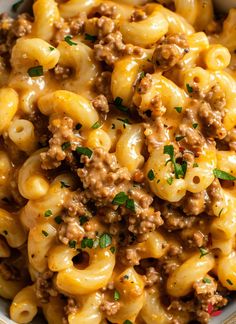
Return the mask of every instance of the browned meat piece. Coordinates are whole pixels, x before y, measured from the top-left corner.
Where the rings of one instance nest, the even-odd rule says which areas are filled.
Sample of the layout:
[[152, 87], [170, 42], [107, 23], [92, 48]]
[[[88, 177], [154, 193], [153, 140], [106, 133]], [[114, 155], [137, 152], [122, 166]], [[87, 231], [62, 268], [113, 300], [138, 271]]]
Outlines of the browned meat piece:
[[108, 113], [109, 111], [109, 107], [107, 99], [102, 93], [101, 95], [99, 95], [95, 98], [93, 99], [92, 103], [95, 109], [99, 112]]
[[62, 118], [56, 118], [51, 121], [48, 128], [52, 132], [53, 136], [49, 141], [49, 147], [48, 151], [40, 154], [42, 163], [42, 168], [47, 170], [48, 169], [52, 169], [56, 168], [60, 166], [62, 161], [66, 159], [67, 155], [79, 145], [80, 141], [74, 134], [73, 131], [74, 123], [72, 119], [68, 117], [64, 117]]
[[114, 154], [109, 153], [105, 152], [102, 148], [97, 148], [93, 150], [93, 154], [90, 159], [86, 156], [82, 156], [80, 161], [84, 163], [84, 168], [78, 169], [78, 174], [83, 184], [83, 186], [86, 192], [86, 197], [95, 201], [98, 206], [103, 206], [111, 202], [116, 194], [123, 191], [126, 192], [127, 190], [128, 183], [130, 179], [130, 175], [127, 169], [119, 166], [116, 158]]
[[55, 79], [59, 81], [64, 80], [68, 78], [72, 75], [73, 72], [72, 72], [71, 68], [63, 66], [59, 64], [57, 64], [53, 71], [54, 71]]
[[213, 110], [221, 112], [222, 117], [224, 117], [225, 113], [226, 100], [225, 95], [221, 88], [217, 83], [216, 85], [214, 85], [206, 95], [205, 98], [205, 100], [209, 103]]
[[206, 102], [202, 102], [202, 103], [199, 108], [198, 114], [203, 124], [203, 132], [209, 137], [223, 139], [227, 134], [227, 132], [223, 124], [222, 119], [222, 114], [221, 112], [216, 110], [212, 110], [211, 105]]
[[211, 185], [207, 188], [208, 199], [206, 200], [207, 206], [207, 210], [208, 214], [213, 215], [212, 208], [213, 205], [217, 205], [224, 200], [223, 193], [221, 187], [221, 185], [218, 179], [214, 179], [214, 180]]
[[230, 150], [235, 151], [236, 153], [236, 128], [234, 128], [230, 130], [227, 135], [224, 139], [224, 140], [228, 145]]
[[161, 40], [159, 44], [157, 46], [153, 54], [152, 60], [155, 66], [162, 69], [167, 70], [171, 68], [177, 64], [184, 56], [185, 54], [189, 52], [189, 48], [187, 40], [185, 35], [183, 34], [172, 34]]
[[69, 196], [67, 196], [67, 200], [65, 201], [64, 208], [66, 209], [68, 216], [72, 217], [81, 216], [88, 214], [90, 214], [89, 213], [85, 205], [87, 203], [87, 199], [85, 197], [84, 192], [82, 192], [78, 189], [77, 191], [71, 192]]
[[97, 77], [95, 81], [95, 85], [96, 89], [99, 94], [103, 94], [107, 99], [107, 100], [112, 101], [111, 86], [111, 72], [107, 71], [104, 71]]
[[181, 124], [179, 128], [178, 135], [183, 136], [185, 137], [178, 143], [182, 146], [180, 147], [184, 147], [192, 152], [196, 155], [198, 156], [201, 152], [205, 142], [205, 140], [203, 136], [199, 130], [193, 128], [192, 123], [191, 125], [183, 123], [184, 124]]
[[68, 317], [68, 315], [76, 313], [78, 311], [78, 307], [77, 303], [75, 299], [71, 297], [70, 296], [67, 300], [67, 304], [64, 308], [65, 313]]
[[111, 316], [116, 314], [119, 311], [120, 307], [120, 303], [117, 301], [111, 302], [104, 300], [101, 305], [100, 308], [100, 310], [106, 314], [107, 316]]
[[18, 281], [22, 279], [21, 276], [20, 271], [13, 265], [5, 263], [7, 262], [2, 261], [0, 264], [0, 273], [4, 280], [9, 281]]
[[139, 84], [138, 88], [138, 92], [139, 94], [143, 94], [147, 93], [150, 88], [151, 88], [152, 82], [152, 76], [150, 74], [146, 74], [144, 78], [142, 78]]
[[58, 237], [61, 242], [66, 245], [71, 241], [76, 241], [77, 243], [81, 242], [84, 236], [85, 232], [83, 228], [80, 224], [79, 220], [71, 217], [64, 217], [64, 221], [60, 226], [58, 230]]
[[186, 215], [198, 215], [202, 213], [205, 209], [205, 191], [201, 191], [203, 192], [196, 193], [192, 193], [188, 192], [185, 197], [183, 204], [183, 210]]
[[186, 246], [190, 248], [198, 248], [204, 246], [206, 246], [208, 242], [208, 235], [206, 235], [200, 230], [194, 229], [185, 229], [180, 233], [180, 237], [181, 237], [184, 244]]
[[111, 19], [115, 19], [117, 16], [118, 15], [117, 6], [112, 3], [101, 3], [96, 7], [91, 10], [89, 17], [105, 16], [111, 18]]
[[138, 265], [140, 260], [140, 258], [139, 253], [138, 255], [139, 250], [138, 248], [126, 247], [120, 247], [118, 253], [118, 257], [120, 261], [123, 265], [127, 265], [131, 266]]
[[98, 35], [98, 39], [100, 39], [100, 40], [107, 36], [109, 34], [113, 33], [115, 30], [115, 24], [114, 20], [111, 19], [107, 17], [103, 16], [97, 20], [97, 25], [96, 23]]
[[56, 296], [58, 295], [58, 291], [53, 287], [53, 277], [54, 273], [53, 272], [48, 270], [48, 271], [45, 272], [39, 275], [36, 280], [35, 285], [36, 292], [36, 296], [42, 304], [43, 303], [48, 303], [50, 298], [50, 296]]
[[141, 9], [135, 9], [131, 16], [130, 21], [132, 22], [136, 22], [141, 21], [147, 18], [147, 14]]
[[147, 287], [151, 287], [158, 282], [162, 280], [161, 279], [159, 272], [153, 267], [149, 267], [146, 269], [145, 280], [145, 286]]

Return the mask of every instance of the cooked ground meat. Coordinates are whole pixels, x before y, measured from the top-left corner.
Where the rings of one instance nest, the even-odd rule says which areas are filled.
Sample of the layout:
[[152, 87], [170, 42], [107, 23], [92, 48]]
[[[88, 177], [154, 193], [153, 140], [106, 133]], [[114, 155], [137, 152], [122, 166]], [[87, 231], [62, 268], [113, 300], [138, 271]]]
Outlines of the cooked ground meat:
[[107, 99], [107, 100], [111, 102], [112, 101], [111, 86], [111, 72], [107, 71], [106, 71], [104, 72], [103, 72], [96, 78], [95, 83], [95, 87], [97, 91], [99, 94], [103, 94]]
[[85, 192], [88, 199], [93, 199], [96, 203], [96, 205], [101, 206], [111, 203], [116, 194], [120, 192], [126, 191], [127, 186], [130, 179], [130, 175], [127, 169], [119, 166], [116, 159], [115, 155], [110, 153], [105, 152], [102, 148], [97, 148], [93, 150], [93, 154], [90, 159], [86, 156], [82, 156], [80, 161], [84, 163], [84, 168], [78, 169], [78, 175], [82, 181]]
[[126, 247], [121, 247], [119, 250], [118, 257], [120, 261], [123, 265], [127, 265], [131, 266], [138, 265], [140, 260], [139, 251], [139, 249], [138, 248]]
[[117, 16], [118, 15], [117, 6], [112, 3], [101, 3], [96, 7], [92, 9], [89, 15], [89, 17], [94, 17], [100, 16], [100, 17], [104, 16], [108, 17], [112, 19], [115, 19]]
[[55, 79], [59, 81], [62, 80], [64, 80], [68, 78], [72, 75], [72, 70], [68, 67], [63, 66], [59, 64], [58, 63], [54, 69], [53, 68]]
[[165, 70], [169, 69], [176, 65], [184, 56], [185, 54], [189, 52], [189, 46], [185, 35], [183, 34], [171, 34], [161, 40], [154, 51], [152, 59], [153, 62], [156, 67]]
[[236, 152], [236, 128], [234, 128], [229, 131], [228, 132], [227, 136], [224, 139], [224, 140], [228, 145], [229, 149]]
[[182, 231], [181, 230], [180, 237], [182, 238], [183, 244], [187, 247], [192, 248], [196, 248], [202, 247], [207, 245], [208, 241], [208, 235], [205, 235], [201, 230], [193, 229], [187, 229]]
[[109, 112], [109, 107], [107, 99], [102, 93], [101, 95], [99, 95], [95, 98], [93, 99], [92, 103], [94, 107], [98, 112], [107, 113]]
[[204, 211], [205, 209], [205, 191], [201, 191], [203, 192], [195, 193], [190, 193], [189, 191], [185, 197], [183, 204], [183, 210], [186, 215], [198, 215]]
[[85, 204], [87, 203], [87, 199], [85, 197], [84, 193], [78, 189], [77, 191], [72, 192], [68, 195], [64, 205], [64, 207], [68, 216], [73, 217], [87, 215], [91, 214], [90, 213], [86, 207]]
[[162, 281], [161, 280], [161, 278], [159, 272], [153, 267], [149, 267], [146, 269], [146, 273], [144, 279], [145, 277], [145, 287], [151, 287], [158, 282]]
[[2, 261], [0, 264], [0, 273], [3, 279], [7, 281], [18, 281], [22, 279], [21, 276], [20, 272], [16, 267], [11, 264], [9, 264], [6, 262]]
[[104, 300], [101, 305], [100, 308], [100, 310], [106, 314], [106, 316], [110, 316], [114, 315], [119, 311], [120, 307], [120, 303], [117, 301], [111, 302]]
[[142, 78], [139, 84], [138, 89], [138, 93], [141, 94], [146, 94], [151, 87], [152, 83], [152, 76], [150, 74], [146, 74], [145, 77]]
[[55, 118], [50, 121], [49, 129], [53, 135], [49, 142], [49, 148], [47, 151], [40, 154], [41, 158], [42, 164], [41, 163], [42, 168], [47, 170], [56, 168], [60, 166], [62, 161], [65, 160], [71, 151], [76, 149], [80, 142], [80, 138], [76, 137], [73, 131], [74, 123], [72, 119], [68, 117], [64, 117], [62, 118]]
[[224, 199], [223, 192], [221, 186], [221, 185], [218, 179], [214, 179], [214, 180], [211, 185], [207, 188], [208, 199], [206, 201], [207, 206], [207, 210], [208, 214], [213, 215], [212, 206], [215, 206], [220, 204]]
[[64, 309], [66, 315], [75, 314], [78, 310], [78, 305], [75, 299], [71, 297], [70, 296], [67, 300], [67, 304], [64, 308]]
[[132, 22], [136, 22], [141, 21], [147, 18], [147, 14], [141, 9], [136, 9], [132, 14], [130, 20]]
[[53, 277], [54, 273], [53, 272], [48, 270], [48, 271], [45, 272], [38, 275], [38, 276], [35, 283], [36, 297], [38, 298], [41, 303], [48, 303], [49, 301], [50, 296], [56, 296], [58, 295], [58, 291], [54, 288], [53, 283]]
[[68, 245], [70, 241], [75, 241], [79, 244], [82, 240], [84, 236], [85, 232], [83, 228], [80, 224], [79, 220], [71, 217], [64, 217], [64, 221], [60, 226], [58, 230], [58, 237], [61, 242], [66, 245]]
[[97, 20], [96, 27], [97, 25], [98, 39], [100, 40], [107, 36], [109, 34], [113, 33], [115, 30], [116, 26], [114, 20], [111, 19], [107, 17], [103, 16]]

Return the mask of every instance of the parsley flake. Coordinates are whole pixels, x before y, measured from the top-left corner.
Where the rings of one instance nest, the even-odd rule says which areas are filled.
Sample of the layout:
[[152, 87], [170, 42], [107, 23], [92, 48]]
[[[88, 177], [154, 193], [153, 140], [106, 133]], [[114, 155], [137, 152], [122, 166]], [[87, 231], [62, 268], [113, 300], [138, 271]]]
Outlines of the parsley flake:
[[61, 188], [68, 188], [71, 186], [67, 184], [63, 181], [60, 181], [61, 185]]
[[[179, 178], [184, 176], [186, 172], [187, 168], [187, 163], [184, 161], [181, 165], [175, 161], [174, 154], [174, 149], [173, 145], [167, 145], [165, 146], [164, 147], [164, 154], [168, 154], [170, 157], [170, 159], [166, 161], [166, 164], [170, 162], [172, 162], [174, 169], [174, 171], [176, 179], [180, 179]], [[170, 178], [169, 178], [167, 182], [170, 184], [173, 182], [169, 183], [171, 181]]]
[[170, 186], [173, 182], [173, 177], [171, 177], [167, 179], [167, 182]]
[[210, 284], [211, 282], [212, 281], [208, 278], [203, 278], [203, 282], [206, 283]]
[[101, 125], [99, 121], [98, 121], [94, 123], [91, 128], [94, 129], [96, 129], [100, 127]]
[[116, 250], [116, 249], [113, 245], [110, 249], [110, 251], [114, 254]]
[[152, 181], [154, 180], [155, 176], [154, 171], [151, 169], [150, 169], [147, 175], [149, 180]]
[[201, 247], [199, 248], [200, 254], [200, 258], [201, 258], [206, 255], [209, 254], [208, 250], [205, 249]]
[[75, 130], [80, 130], [82, 126], [82, 124], [78, 123], [75, 128], [77, 129]]
[[37, 66], [29, 68], [27, 72], [30, 77], [38, 77], [43, 75], [43, 66], [39, 65], [40, 66]]
[[193, 87], [192, 87], [188, 84], [186, 84], [187, 91], [190, 93], [193, 93]]
[[77, 45], [77, 43], [72, 41], [72, 36], [70, 35], [68, 35], [64, 37], [65, 42], [66, 42], [71, 46], [72, 46], [75, 45], [73, 46]]
[[226, 280], [229, 285], [233, 285], [233, 282], [229, 279]]
[[126, 206], [125, 204], [126, 208], [127, 208], [134, 212], [135, 212], [135, 204], [133, 199], [129, 199], [129, 197], [126, 202]]
[[104, 233], [100, 236], [99, 240], [99, 244], [100, 248], [105, 248], [111, 245], [112, 239], [112, 238], [108, 233]]
[[62, 223], [62, 219], [61, 216], [56, 216], [55, 219], [54, 219], [57, 224], [61, 224]]
[[81, 246], [82, 248], [86, 248], [87, 247], [91, 249], [92, 248], [94, 243], [93, 240], [85, 237], [81, 242]]
[[176, 136], [175, 138], [177, 142], [180, 141], [186, 137], [184, 136]]
[[116, 97], [114, 101], [114, 103], [115, 107], [121, 111], [126, 112], [128, 112], [129, 109], [126, 107], [122, 105], [123, 99], [120, 97]]
[[76, 150], [77, 153], [83, 155], [87, 156], [87, 157], [91, 158], [93, 151], [87, 147], [77, 147]]
[[120, 295], [118, 291], [116, 289], [114, 292], [114, 300], [117, 301], [120, 299]]
[[80, 224], [81, 225], [82, 225], [88, 221], [89, 219], [90, 218], [86, 216], [82, 216], [79, 218]]
[[174, 109], [179, 113], [183, 112], [182, 111], [182, 107], [175, 107]]
[[236, 177], [224, 171], [218, 169], [214, 169], [213, 172], [214, 176], [219, 179], [223, 180], [227, 180], [232, 181], [236, 180]]
[[194, 163], [193, 166], [193, 168], [199, 167], [198, 163]]
[[44, 216], [47, 217], [51, 216], [52, 215], [52, 211], [50, 209], [46, 211], [45, 210]]
[[122, 323], [125, 324], [133, 324], [130, 320], [126, 320]]
[[68, 149], [69, 147], [70, 149], [71, 143], [69, 142], [64, 142], [61, 146], [62, 150], [64, 151]]
[[54, 47], [50, 46], [49, 45], [49, 50], [52, 51], [56, 50], [55, 49]]
[[116, 128], [114, 122], [111, 127], [111, 129], [115, 129]]
[[70, 248], [75, 248], [77, 243], [75, 240], [70, 240], [68, 244]]
[[112, 202], [113, 205], [121, 205], [125, 204], [128, 198], [128, 197], [125, 192], [119, 192], [114, 198]]
[[218, 217], [220, 217], [224, 209], [225, 208], [222, 208], [219, 213]]
[[139, 78], [140, 80], [144, 78], [145, 76], [145, 72], [143, 71], [142, 70], [139, 74]]
[[46, 237], [49, 235], [46, 231], [42, 230], [42, 234]]
[[97, 36], [95, 35], [91, 35], [87, 33], [85, 33], [85, 40], [88, 40], [92, 42], [96, 42], [97, 38]]
[[192, 126], [195, 130], [198, 126], [198, 123], [193, 123]]

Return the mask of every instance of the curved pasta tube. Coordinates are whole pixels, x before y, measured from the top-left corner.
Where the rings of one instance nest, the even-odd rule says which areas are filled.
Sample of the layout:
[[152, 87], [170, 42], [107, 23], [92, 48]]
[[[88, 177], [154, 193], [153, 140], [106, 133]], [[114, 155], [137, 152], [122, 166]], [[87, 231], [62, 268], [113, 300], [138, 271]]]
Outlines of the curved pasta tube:
[[9, 157], [5, 151], [0, 151], [0, 189], [2, 185], [3, 186], [7, 185], [9, 176], [12, 169], [11, 161], [10, 161]]
[[220, 257], [217, 266], [217, 271], [218, 277], [222, 285], [231, 291], [235, 291], [236, 289], [236, 256], [235, 252], [232, 252], [232, 253], [226, 256]]
[[9, 247], [6, 243], [4, 239], [0, 237], [0, 258], [6, 258], [10, 257], [11, 253], [11, 251]]
[[167, 281], [167, 292], [172, 296], [177, 297], [181, 297], [186, 295], [191, 292], [192, 287], [194, 282], [202, 279], [210, 270], [214, 268], [215, 262], [214, 256], [212, 254], [208, 254], [204, 256], [200, 257], [200, 254], [194, 255], [186, 261], [172, 273], [169, 277]]
[[102, 129], [94, 129], [88, 133], [86, 141], [86, 146], [93, 149], [96, 148], [100, 147], [104, 149], [105, 151], [109, 152], [109, 151], [111, 147], [111, 140], [108, 134]]
[[32, 36], [40, 38], [49, 41], [53, 38], [53, 36], [55, 29], [55, 24], [60, 18], [59, 10], [58, 9], [57, 2], [53, 0], [38, 0], [34, 3], [33, 7], [34, 17], [34, 21], [32, 31]]
[[49, 116], [53, 112], [57, 112], [65, 114], [73, 119], [75, 123], [80, 123], [83, 127], [88, 128], [93, 127], [94, 123], [98, 121], [99, 117], [96, 111], [89, 100], [75, 93], [64, 90], [59, 90], [52, 93], [46, 95], [39, 98], [38, 103], [39, 108], [42, 113]]
[[48, 70], [54, 68], [58, 62], [60, 54], [56, 47], [52, 52], [50, 48], [52, 46], [45, 41], [39, 38], [33, 38], [29, 39], [23, 38], [19, 38], [16, 43], [16, 44], [13, 48], [12, 52], [11, 61], [12, 67], [17, 71], [25, 71], [26, 69], [36, 65], [35, 62], [38, 62], [39, 65], [42, 65], [44, 70]]
[[116, 148], [116, 156], [118, 161], [120, 165], [126, 167], [133, 174], [138, 168], [142, 167], [144, 162], [144, 158], [141, 152], [144, 142], [144, 133], [142, 125], [138, 124], [133, 125], [127, 125], [126, 128], [117, 143]]
[[42, 304], [43, 313], [46, 319], [48, 324], [63, 324], [64, 309], [65, 303], [60, 296], [55, 296], [57, 297], [50, 297], [50, 299], [48, 303], [46, 303]]
[[56, 284], [59, 290], [70, 294], [79, 295], [87, 294], [95, 291], [105, 286], [108, 282], [112, 274], [113, 269], [115, 264], [115, 257], [109, 249], [99, 249], [88, 250], [90, 258], [90, 263], [88, 267], [84, 270], [80, 270], [75, 267], [74, 266], [58, 272], [56, 279]]
[[45, 224], [39, 224], [30, 230], [28, 238], [28, 254], [29, 262], [36, 270], [40, 272], [44, 272], [47, 268], [48, 264], [47, 259], [48, 252], [54, 243], [56, 239], [57, 233], [56, 229], [52, 225], [48, 223], [43, 223]]
[[134, 89], [134, 84], [137, 78], [139, 69], [139, 65], [135, 59], [131, 57], [124, 57], [116, 62], [112, 73], [111, 82], [111, 90], [113, 97], [114, 98], [119, 97], [123, 99], [122, 103], [125, 105], [129, 106], [131, 102]]
[[24, 281], [10, 280], [5, 280], [2, 275], [1, 273], [0, 276], [0, 297], [4, 297], [3, 298], [12, 300], [19, 291], [25, 286], [25, 282]]
[[20, 193], [24, 198], [33, 200], [38, 199], [44, 196], [48, 192], [49, 188], [49, 183], [43, 173], [41, 166], [40, 154], [43, 150], [40, 150], [29, 157], [22, 166], [19, 171], [18, 182], [18, 188]]
[[155, 7], [154, 10], [148, 10], [148, 17], [144, 20], [137, 22], [132, 22], [126, 21], [120, 24], [120, 30], [123, 36], [123, 38], [126, 43], [131, 43], [140, 46], [145, 47], [152, 44], [156, 42], [163, 36], [167, 33], [168, 29], [168, 23], [164, 15], [158, 10], [157, 11]]
[[[49, 218], [45, 216], [45, 211], [50, 210], [52, 213], [52, 220], [62, 211], [65, 200], [69, 192], [69, 188], [61, 188], [61, 181], [71, 185], [72, 182], [69, 176], [62, 177], [58, 176], [51, 185], [46, 195], [36, 200], [30, 200], [25, 206], [22, 210], [20, 214], [21, 223], [28, 229], [32, 229], [39, 221], [43, 223], [44, 222], [49, 222]], [[51, 216], [50, 219], [51, 221]]]
[[197, 162], [197, 167], [188, 168], [185, 175], [186, 189], [192, 193], [196, 193], [201, 191], [205, 189], [213, 182], [214, 178], [214, 176], [213, 171], [216, 166], [216, 150], [209, 147], [207, 147], [198, 158], [195, 159], [196, 164]]
[[212, 44], [203, 54], [203, 59], [207, 69], [212, 70], [222, 70], [226, 68], [230, 63], [231, 57], [229, 50], [225, 47], [219, 44]]
[[228, 48], [230, 52], [235, 50], [236, 44], [236, 33], [235, 29], [236, 15], [236, 10], [235, 8], [231, 8], [229, 11], [229, 12], [228, 16], [224, 22], [223, 26], [223, 30], [218, 40], [220, 43]]
[[93, 50], [89, 47], [81, 42], [76, 40], [77, 45], [71, 46], [66, 42], [62, 41], [57, 48], [60, 53], [60, 58], [58, 63], [62, 66], [69, 68], [75, 72], [67, 79], [63, 81], [63, 89], [71, 91], [78, 93], [87, 97], [91, 97], [91, 89], [93, 85], [95, 79], [100, 70], [98, 65], [95, 61], [93, 55]]
[[31, 322], [36, 315], [38, 310], [37, 307], [37, 300], [34, 288], [34, 286], [27, 286], [18, 292], [16, 296], [14, 298], [10, 307], [10, 318], [14, 321], [18, 323], [22, 323], [22, 324]]
[[77, 251], [65, 245], [58, 245], [54, 247], [53, 246], [50, 250], [48, 254], [48, 266], [51, 271], [58, 272], [64, 270], [68, 268], [73, 267], [73, 260], [72, 260], [75, 255], [77, 255]]
[[25, 119], [17, 119], [12, 122], [11, 123], [9, 128], [8, 129], [9, 138], [16, 144], [19, 149], [26, 152], [27, 153], [29, 153], [35, 150], [37, 146], [36, 138], [35, 136], [34, 127], [33, 123]]
[[187, 87], [187, 85], [193, 86], [197, 85], [200, 91], [201, 90], [205, 92], [210, 89], [213, 84], [213, 79], [210, 73], [206, 70], [200, 67], [195, 67], [188, 69], [184, 70], [182, 77], [182, 84], [185, 89], [186, 92], [188, 92]]
[[0, 112], [1, 116], [0, 123], [0, 133], [1, 135], [4, 130], [6, 130], [17, 111], [19, 101], [17, 92], [14, 89], [10, 88], [1, 88], [0, 91]]
[[[162, 153], [164, 149], [162, 145], [160, 148], [153, 150], [146, 164], [145, 169], [146, 178], [148, 182], [153, 193], [162, 199], [172, 202], [176, 202], [180, 200], [185, 196], [186, 192], [186, 185], [184, 179], [175, 179], [171, 167], [172, 169], [171, 163], [165, 163], [168, 159], [168, 155]], [[148, 176], [148, 172], [152, 169], [155, 175], [155, 180], [150, 180]], [[168, 183], [168, 179], [172, 179], [171, 185]]]
[[0, 209], [0, 234], [4, 236], [9, 246], [15, 248], [19, 247], [24, 244], [27, 238], [26, 234], [23, 229], [21, 225], [17, 215], [15, 215], [12, 213], [10, 213], [3, 209]]
[[113, 315], [107, 316], [108, 320], [113, 323], [122, 323], [128, 319], [135, 324], [135, 320], [140, 311], [143, 306], [145, 298], [144, 287], [144, 283], [142, 277], [132, 268], [128, 268], [117, 276], [114, 283], [116, 289], [120, 295], [119, 304], [120, 302], [120, 308], [117, 313]]
[[97, 292], [90, 295], [82, 297], [79, 298], [79, 304], [82, 304], [82, 307], [75, 313], [73, 313], [68, 316], [68, 320], [69, 324], [75, 324], [79, 323], [88, 324], [100, 324], [102, 320], [102, 314], [100, 310], [100, 306], [102, 302], [102, 297], [101, 293]]
[[91, 8], [97, 5], [100, 1], [96, 0], [70, 0], [65, 3], [61, 3], [59, 6], [60, 13], [63, 18], [69, 18], [78, 15], [80, 12], [85, 11], [87, 14], [91, 9]]

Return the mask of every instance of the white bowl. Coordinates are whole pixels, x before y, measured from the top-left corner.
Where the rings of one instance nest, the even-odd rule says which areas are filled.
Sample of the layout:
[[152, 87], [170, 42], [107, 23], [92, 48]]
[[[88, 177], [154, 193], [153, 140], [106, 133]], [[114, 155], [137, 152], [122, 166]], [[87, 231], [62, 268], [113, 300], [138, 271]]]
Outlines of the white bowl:
[[[225, 308], [220, 316], [211, 319], [210, 324], [236, 324], [236, 301], [232, 302]], [[16, 324], [16, 323], [10, 320], [9, 317], [9, 303], [1, 299], [0, 300], [0, 324]], [[229, 9], [229, 8], [236, 7], [236, 0], [215, 0], [215, 2], [218, 8], [225, 11]], [[11, 8], [12, 5], [18, 1], [19, 0], [0, 0], [0, 13], [5, 12], [10, 12]], [[46, 322], [41, 318], [37, 318], [31, 323], [36, 324], [42, 324]]]

